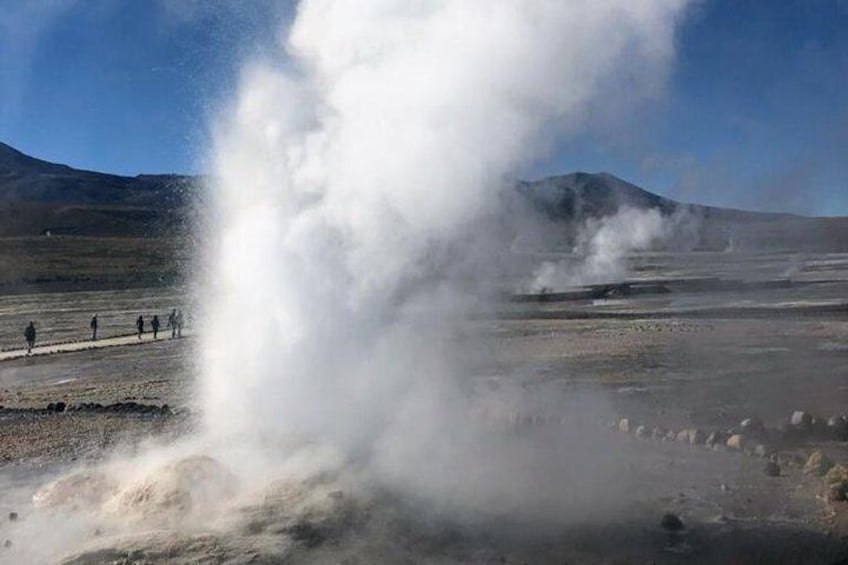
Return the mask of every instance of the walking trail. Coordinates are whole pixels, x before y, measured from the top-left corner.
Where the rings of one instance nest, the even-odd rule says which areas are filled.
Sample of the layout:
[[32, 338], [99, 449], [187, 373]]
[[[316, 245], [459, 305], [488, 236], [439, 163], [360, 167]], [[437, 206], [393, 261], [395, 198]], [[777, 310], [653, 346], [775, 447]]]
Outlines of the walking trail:
[[[139, 341], [137, 334], [116, 336], [94, 340], [89, 340], [37, 345], [32, 350], [31, 357], [96, 349], [121, 346], [149, 344], [170, 339], [170, 332], [160, 332], [158, 339], [154, 341], [152, 333], [145, 333]], [[0, 351], [0, 362], [27, 357], [27, 352], [25, 348], [5, 351]], [[182, 337], [186, 338], [188, 334], [184, 331]]]

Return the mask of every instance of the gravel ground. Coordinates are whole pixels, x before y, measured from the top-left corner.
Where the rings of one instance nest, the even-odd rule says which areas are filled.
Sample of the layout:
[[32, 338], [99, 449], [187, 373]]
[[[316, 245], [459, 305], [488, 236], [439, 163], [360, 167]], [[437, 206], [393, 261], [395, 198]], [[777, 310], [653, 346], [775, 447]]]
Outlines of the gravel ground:
[[[624, 417], [651, 427], [721, 429], [738, 426], [743, 418], [758, 416], [770, 427], [780, 426], [798, 408], [821, 418], [848, 411], [848, 320], [842, 312], [799, 315], [778, 305], [848, 296], [845, 258], [790, 259], [799, 274], [832, 282], [756, 293], [680, 295], [552, 305], [521, 305], [523, 319], [481, 319], [473, 322], [454, 339], [457, 359], [469, 368], [467, 385], [516, 442], [530, 441], [527, 453], [544, 458], [566, 454], [560, 471], [534, 473], [533, 457], [510, 459], [518, 480], [502, 490], [503, 498], [520, 491], [521, 483], [542, 485], [539, 507], [571, 491], [559, 480], [596, 451], [616, 461], [608, 476], [597, 471], [590, 501], [543, 523], [528, 522], [507, 514], [467, 523], [435, 508], [398, 497], [396, 492], [376, 493], [325, 475], [288, 485], [272, 496], [259, 488], [258, 499], [229, 500], [216, 527], [189, 531], [163, 528], [170, 514], [155, 506], [155, 486], [174, 474], [173, 467], [151, 471], [139, 516], [130, 536], [111, 521], [96, 524], [73, 540], [81, 548], [67, 563], [313, 562], [550, 563], [844, 563], [848, 556], [848, 504], [822, 500], [823, 479], [803, 472], [797, 459], [782, 460], [779, 476], [767, 476], [763, 458], [738, 452], [646, 439], [604, 429], [604, 421]], [[116, 450], [131, 450], [150, 438], [166, 444], [189, 433], [197, 414], [193, 338], [126, 347], [114, 347], [0, 362], [0, 438], [0, 479], [25, 475], [44, 481], [40, 469], [50, 469], [50, 476], [83, 463], [101, 461]], [[13, 544], [0, 550], [0, 562], [38, 562], [24, 526], [42, 519], [24, 505], [26, 498], [16, 498], [17, 524], [0, 524], [0, 534]], [[94, 305], [114, 303], [114, 290], [99, 296], [95, 293], [31, 298], [58, 313], [60, 302], [85, 296], [56, 327], [57, 336]], [[729, 303], [771, 304], [770, 316], [686, 316], [680, 305], [719, 306]], [[709, 272], [701, 258], [640, 257], [642, 274]], [[579, 398], [576, 411], [587, 410], [601, 432], [587, 432], [575, 450], [559, 418], [568, 414], [567, 398]], [[169, 406], [169, 412], [150, 414], [114, 410], [53, 413], [46, 405], [60, 401], [72, 406], [87, 403]], [[803, 458], [818, 447], [837, 463], [848, 463], [848, 444], [808, 439], [793, 444], [791, 455]], [[544, 319], [550, 308], [583, 311], [597, 309], [638, 314], [624, 319]], [[780, 273], [789, 257], [766, 257], [753, 262], [757, 275]], [[686, 528], [677, 534], [661, 529], [659, 520], [667, 512], [681, 517]], [[166, 291], [146, 297], [157, 309], [177, 300]], [[445, 469], [446, 476], [475, 476], [479, 469]], [[746, 262], [719, 257], [727, 268], [746, 269]], [[16, 310], [5, 319], [22, 319], [30, 314]], [[127, 304], [144, 297], [126, 290]], [[114, 319], [132, 317], [128, 305]]]

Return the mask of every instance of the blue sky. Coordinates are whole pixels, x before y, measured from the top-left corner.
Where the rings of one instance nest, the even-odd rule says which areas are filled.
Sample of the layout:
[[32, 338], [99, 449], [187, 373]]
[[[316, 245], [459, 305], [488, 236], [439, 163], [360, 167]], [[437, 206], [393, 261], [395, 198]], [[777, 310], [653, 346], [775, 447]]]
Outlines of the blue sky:
[[[679, 31], [677, 56], [664, 95], [642, 106], [613, 127], [586, 132], [558, 146], [550, 159], [526, 173], [535, 176], [580, 170], [607, 171], [659, 193], [690, 202], [811, 214], [848, 215], [848, 32], [848, 0], [703, 0], [694, 6]], [[292, 5], [271, 0], [244, 2], [215, 0], [0, 0], [0, 140], [38, 157], [79, 167], [123, 174], [202, 171], [210, 117], [232, 95], [240, 62], [273, 47]]]

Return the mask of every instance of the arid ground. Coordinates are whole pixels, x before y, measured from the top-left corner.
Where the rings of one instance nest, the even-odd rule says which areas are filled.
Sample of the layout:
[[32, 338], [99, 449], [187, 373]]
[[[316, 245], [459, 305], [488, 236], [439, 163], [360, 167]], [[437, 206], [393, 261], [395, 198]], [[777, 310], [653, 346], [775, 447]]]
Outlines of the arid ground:
[[[848, 255], [693, 253], [631, 256], [629, 284], [542, 297], [511, 297], [480, 309], [458, 340], [469, 368], [466, 388], [479, 397], [494, 432], [520, 443], [533, 439], [530, 454], [565, 450], [568, 459], [579, 463], [596, 444], [615, 467], [585, 487], [593, 494], [564, 507], [561, 517], [545, 507], [540, 520], [515, 515], [453, 516], [393, 492], [332, 474], [273, 484], [257, 502], [232, 501], [220, 526], [191, 531], [169, 528], [163, 520], [139, 521], [132, 536], [110, 532], [108, 521], [84, 526], [63, 549], [39, 547], [31, 528], [68, 498], [48, 493], [56, 507], [33, 504], [32, 494], [64, 473], [96, 467], [115, 453], [132, 453], [150, 440], [167, 445], [189, 435], [198, 421], [195, 354], [199, 328], [190, 325], [183, 339], [146, 339], [130, 344], [109, 337], [131, 334], [137, 313], [166, 320], [168, 309], [189, 304], [186, 289], [170, 286], [11, 294], [0, 298], [0, 344], [6, 353], [22, 346], [23, 323], [31, 318], [38, 324], [40, 344], [87, 341], [89, 316], [99, 314], [102, 339], [75, 350], [0, 360], [0, 479], [7, 487], [0, 496], [0, 562], [136, 563], [269, 562], [309, 563], [844, 563], [848, 562], [848, 504], [832, 491], [840, 468], [825, 476], [832, 464], [848, 464], [848, 445], [839, 416], [848, 412]], [[586, 440], [574, 443], [569, 410], [583, 410]], [[194, 461], [194, 472], [217, 474], [215, 463]], [[587, 409], [551, 399], [592, 398]], [[534, 458], [512, 463], [533, 478]], [[558, 483], [555, 476], [536, 477], [547, 488]], [[680, 518], [682, 526], [664, 520], [666, 513]], [[71, 488], [81, 492], [92, 486], [84, 481]], [[563, 494], [582, 486], [562, 483]]]

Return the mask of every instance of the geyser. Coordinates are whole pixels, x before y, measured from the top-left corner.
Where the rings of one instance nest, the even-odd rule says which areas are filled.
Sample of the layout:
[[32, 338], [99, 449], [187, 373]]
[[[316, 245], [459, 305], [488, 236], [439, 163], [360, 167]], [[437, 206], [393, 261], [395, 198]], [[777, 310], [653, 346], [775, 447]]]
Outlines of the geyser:
[[551, 142], [586, 127], [589, 112], [657, 94], [673, 53], [674, 29], [687, 3], [681, 0], [533, 1], [486, 0], [417, 2], [382, 0], [356, 2], [317, 0], [301, 2], [284, 44], [286, 63], [256, 62], [245, 68], [235, 105], [218, 126], [214, 155], [216, 182], [210, 240], [202, 390], [206, 429], [211, 437], [251, 443], [281, 435], [332, 445], [343, 453], [370, 452], [403, 443], [405, 453], [425, 448], [467, 417], [456, 386], [457, 371], [449, 353], [452, 329], [469, 301], [467, 285], [460, 292], [452, 274], [486, 245], [473, 245], [476, 222], [493, 212], [501, 184], [545, 154]]

